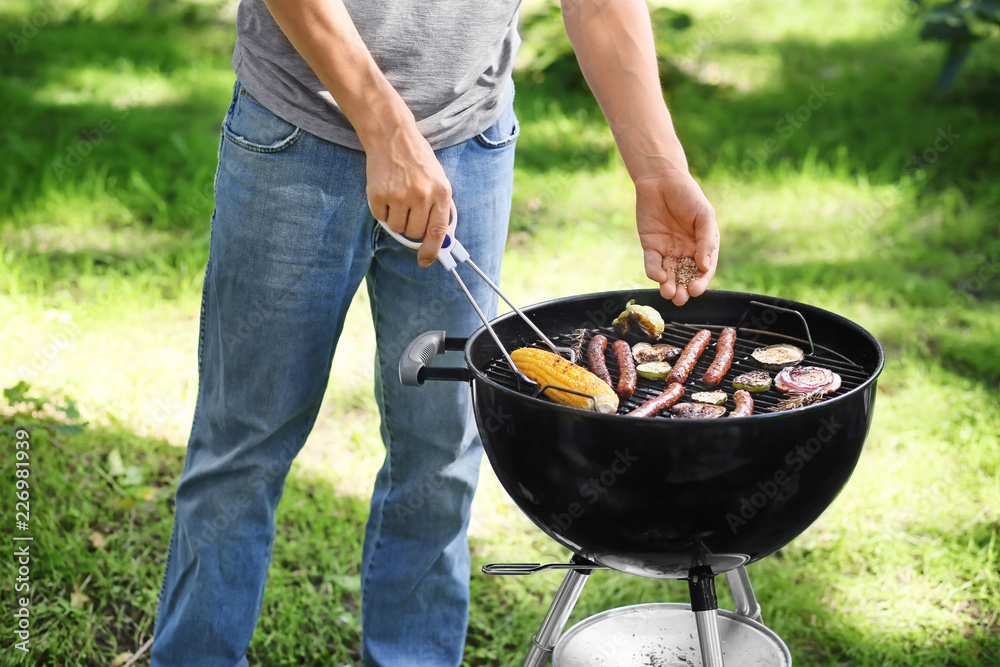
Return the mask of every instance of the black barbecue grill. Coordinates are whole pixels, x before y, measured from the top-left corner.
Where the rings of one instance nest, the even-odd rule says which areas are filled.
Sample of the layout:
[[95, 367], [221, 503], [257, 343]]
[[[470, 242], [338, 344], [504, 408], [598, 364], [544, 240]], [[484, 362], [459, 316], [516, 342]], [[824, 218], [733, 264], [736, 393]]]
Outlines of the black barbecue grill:
[[[415, 385], [429, 379], [471, 381], [476, 415], [486, 454], [504, 489], [535, 525], [575, 554], [569, 564], [493, 564], [483, 569], [490, 574], [521, 574], [557, 568], [568, 572], [524, 665], [541, 666], [553, 653], [561, 665], [640, 664], [620, 657], [606, 663], [571, 657], [574, 651], [588, 653], [582, 638], [623, 623], [639, 627], [662, 618], [694, 614], [702, 651], [679, 659], [700, 659], [706, 667], [742, 665], [791, 664], [788, 652], [777, 636], [763, 626], [743, 566], [771, 554], [805, 530], [828, 507], [853, 473], [871, 422], [877, 378], [884, 362], [880, 345], [867, 331], [843, 317], [803, 303], [745, 293], [711, 291], [678, 308], [652, 290], [599, 293], [556, 300], [523, 309], [531, 324], [514, 312], [496, 319], [466, 339], [447, 339], [442, 332], [428, 332], [411, 343], [401, 362], [401, 379]], [[699, 420], [673, 418], [669, 413], [639, 419], [623, 414], [664, 390], [664, 381], [639, 378], [635, 394], [610, 415], [558, 405], [538, 395], [542, 389], [512, 372], [505, 352], [538, 343], [542, 331], [554, 346], [583, 348], [597, 332], [613, 337], [610, 322], [632, 300], [656, 308], [668, 324], [659, 342], [683, 347], [699, 328], [713, 331], [713, 345], [703, 354], [685, 384], [685, 401], [696, 391], [722, 389], [732, 396], [732, 377], [755, 368], [746, 359], [756, 347], [783, 342], [796, 344], [806, 352], [805, 364], [825, 367], [841, 375], [842, 387], [820, 403], [772, 413], [783, 396], [773, 389], [756, 393], [753, 416]], [[621, 610], [570, 631], [556, 644], [588, 574], [599, 567], [641, 576], [688, 579], [693, 605]], [[738, 328], [732, 367], [719, 387], [709, 387], [700, 379], [712, 360], [718, 332], [729, 325]], [[737, 603], [736, 614], [715, 609], [714, 575], [726, 573]], [[467, 367], [432, 367], [429, 360], [446, 349], [464, 350]], [[608, 346], [608, 369], [617, 381], [617, 366]], [[736, 653], [757, 641], [755, 657]]]

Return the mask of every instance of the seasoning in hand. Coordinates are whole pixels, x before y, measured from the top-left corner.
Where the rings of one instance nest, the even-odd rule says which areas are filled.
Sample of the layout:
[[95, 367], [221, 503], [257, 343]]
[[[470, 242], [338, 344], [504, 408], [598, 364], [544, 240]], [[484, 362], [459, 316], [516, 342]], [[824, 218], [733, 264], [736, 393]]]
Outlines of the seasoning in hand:
[[669, 257], [665, 258], [673, 261], [675, 266], [674, 270], [676, 283], [687, 288], [691, 282], [698, 278], [702, 275], [696, 264], [694, 257]]

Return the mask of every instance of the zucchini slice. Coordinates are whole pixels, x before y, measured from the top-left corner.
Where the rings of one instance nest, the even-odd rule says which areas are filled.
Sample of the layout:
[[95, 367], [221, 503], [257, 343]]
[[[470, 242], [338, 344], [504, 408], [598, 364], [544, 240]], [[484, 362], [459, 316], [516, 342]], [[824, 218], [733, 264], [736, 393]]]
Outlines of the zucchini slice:
[[734, 378], [732, 382], [734, 389], [742, 389], [751, 392], [757, 392], [764, 391], [770, 388], [772, 383], [771, 378], [768, 372], [762, 370], [760, 371], [753, 371], [745, 373]]
[[640, 364], [636, 366], [636, 371], [640, 376], [651, 379], [663, 379], [670, 371], [673, 367], [665, 362], [649, 362]]
[[692, 400], [698, 403], [717, 405], [724, 405], [727, 399], [727, 394], [723, 391], [710, 391], [706, 392], [696, 392], [691, 395]]

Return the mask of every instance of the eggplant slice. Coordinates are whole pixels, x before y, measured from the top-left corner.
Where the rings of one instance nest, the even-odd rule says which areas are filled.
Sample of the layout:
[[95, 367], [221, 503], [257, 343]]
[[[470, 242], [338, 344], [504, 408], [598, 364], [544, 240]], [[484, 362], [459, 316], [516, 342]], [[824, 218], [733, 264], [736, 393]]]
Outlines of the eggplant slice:
[[726, 407], [719, 405], [715, 405], [703, 403], [682, 403], [673, 407], [671, 411], [673, 417], [677, 418], [696, 419], [712, 419], [722, 417], [726, 412]]
[[773, 372], [777, 372], [787, 367], [800, 364], [804, 359], [804, 353], [802, 349], [796, 346], [788, 344], [777, 344], [771, 346], [756, 348], [749, 358], [750, 362], [762, 369]]
[[665, 362], [676, 358], [680, 353], [682, 349], [670, 345], [660, 344], [654, 345], [645, 342], [641, 342], [632, 347], [632, 353], [637, 364], [656, 362]]

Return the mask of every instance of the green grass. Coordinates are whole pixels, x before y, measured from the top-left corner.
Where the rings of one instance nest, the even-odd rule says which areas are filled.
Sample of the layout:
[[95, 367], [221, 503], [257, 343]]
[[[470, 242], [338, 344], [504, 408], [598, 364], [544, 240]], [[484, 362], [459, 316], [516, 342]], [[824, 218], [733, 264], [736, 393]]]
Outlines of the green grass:
[[[871, 433], [852, 481], [819, 521], [779, 553], [749, 567], [766, 621], [791, 647], [796, 664], [823, 667], [1000, 665], [1000, 261], [997, 43], [979, 43], [948, 98], [931, 95], [943, 55], [939, 46], [917, 42], [918, 23], [895, 20], [904, 3], [851, 1], [818, 4], [691, 2], [670, 5], [695, 19], [687, 30], [658, 25], [664, 87], [693, 168], [718, 211], [724, 241], [715, 287], [776, 295], [813, 303], [857, 320], [877, 336], [888, 353]], [[207, 253], [218, 129], [231, 94], [232, 5], [108, 1], [5, 4], [0, 11], [0, 34], [26, 37], [0, 59], [0, 98], [6, 113], [0, 139], [0, 387], [28, 381], [33, 397], [73, 397], [87, 426], [81, 434], [33, 428], [33, 649], [27, 658], [11, 648], [6, 627], [0, 664], [108, 665], [150, 637], [171, 520], [172, 502], [197, 388], [195, 351], [201, 278]], [[516, 103], [522, 126], [503, 288], [521, 304], [592, 291], [647, 286], [634, 229], [633, 193], [600, 112], [572, 65], [551, 17], [528, 30], [518, 73]], [[371, 383], [372, 332], [363, 290], [355, 300], [317, 427], [295, 466], [281, 508], [265, 607], [249, 655], [258, 665], [349, 664], [358, 659], [358, 560], [370, 484], [382, 458]], [[558, 584], [559, 574], [495, 579], [473, 572], [468, 666], [518, 664]], [[473, 562], [564, 560], [568, 555], [520, 516], [486, 466], [473, 511]], [[687, 584], [598, 572], [587, 587], [572, 620], [621, 604], [685, 600]], [[830, 93], [796, 128], [785, 118], [809, 103], [814, 88]], [[1, 407], [5, 426], [35, 419], [24, 404]], [[13, 606], [10, 556], [3, 555], [2, 605]], [[5, 498], [13, 476], [13, 456], [0, 463]], [[41, 11], [45, 20], [28, 38], [24, 22]]]

